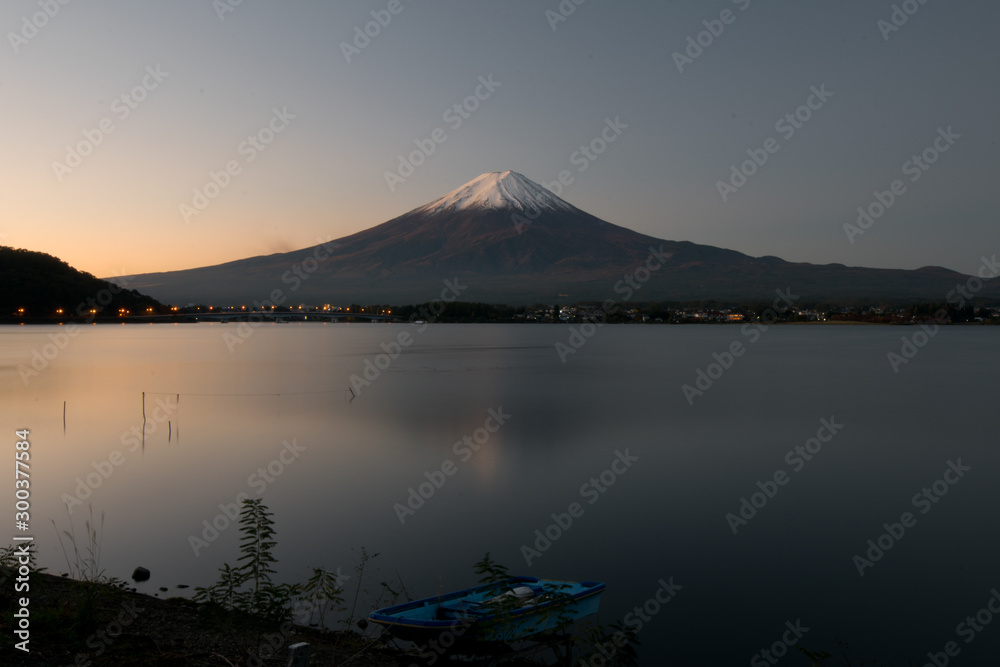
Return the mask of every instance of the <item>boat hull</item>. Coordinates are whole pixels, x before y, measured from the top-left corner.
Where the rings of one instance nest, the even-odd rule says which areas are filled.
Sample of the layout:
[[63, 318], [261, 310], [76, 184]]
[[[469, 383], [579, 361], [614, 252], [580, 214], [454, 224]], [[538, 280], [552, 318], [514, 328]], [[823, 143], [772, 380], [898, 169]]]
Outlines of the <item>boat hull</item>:
[[[455, 641], [508, 642], [555, 630], [598, 611], [600, 597], [606, 586], [598, 582], [568, 582], [538, 579], [533, 577], [513, 577], [503, 581], [463, 590], [441, 596], [422, 599], [371, 612], [369, 619], [382, 625], [398, 638], [419, 643], [448, 635]], [[519, 598], [511, 594], [515, 589], [527, 597]]]

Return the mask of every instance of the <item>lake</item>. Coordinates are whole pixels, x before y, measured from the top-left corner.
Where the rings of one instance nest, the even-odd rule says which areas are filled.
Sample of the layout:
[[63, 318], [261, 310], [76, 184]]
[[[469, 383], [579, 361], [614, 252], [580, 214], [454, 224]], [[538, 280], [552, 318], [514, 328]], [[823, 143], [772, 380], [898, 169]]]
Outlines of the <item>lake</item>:
[[12, 453], [16, 429], [31, 429], [31, 531], [40, 547], [40, 564], [59, 574], [67, 569], [53, 524], [81, 535], [89, 509], [104, 518], [101, 565], [108, 575], [126, 578], [140, 564], [153, 572], [140, 591], [210, 584], [222, 562], [236, 563], [238, 533], [224, 513], [242, 495], [262, 497], [276, 519], [280, 579], [304, 581], [311, 567], [341, 568], [352, 601], [361, 547], [380, 554], [365, 570], [359, 613], [378, 603], [382, 579], [418, 598], [475, 584], [473, 564], [487, 552], [516, 574], [607, 582], [599, 619], [638, 628], [642, 665], [808, 665], [797, 647], [841, 653], [836, 640], [847, 640], [854, 660], [880, 659], [885, 665], [927, 664], [953, 641], [951, 664], [991, 665], [1000, 646], [1000, 597], [997, 422], [999, 330], [987, 327], [772, 326], [765, 331], [733, 325], [667, 326], [607, 325], [585, 336], [565, 325], [305, 324], [236, 324], [0, 327], [3, 426]]

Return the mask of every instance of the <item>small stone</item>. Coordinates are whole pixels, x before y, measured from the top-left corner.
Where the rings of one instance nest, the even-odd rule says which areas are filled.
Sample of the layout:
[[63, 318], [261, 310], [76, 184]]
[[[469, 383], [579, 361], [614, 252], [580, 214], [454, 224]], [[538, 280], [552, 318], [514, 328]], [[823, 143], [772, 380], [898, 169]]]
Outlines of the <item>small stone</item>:
[[167, 592], [168, 590], [168, 588], [166, 587], [161, 587], [160, 586], [159, 591], [163, 592]]
[[184, 589], [189, 588], [189, 586], [184, 584], [183, 584], [175, 586], [179, 589]]
[[132, 574], [132, 579], [137, 582], [146, 581], [150, 578], [150, 571], [143, 567], [137, 567]]

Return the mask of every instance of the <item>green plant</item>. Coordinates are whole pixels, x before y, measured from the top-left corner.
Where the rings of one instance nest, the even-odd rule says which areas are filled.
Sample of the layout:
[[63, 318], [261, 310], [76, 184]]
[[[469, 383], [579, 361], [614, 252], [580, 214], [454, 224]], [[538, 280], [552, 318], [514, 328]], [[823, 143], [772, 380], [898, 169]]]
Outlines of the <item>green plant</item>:
[[215, 604], [227, 611], [241, 612], [248, 615], [238, 623], [229, 619], [243, 631], [234, 635], [236, 641], [246, 653], [259, 660], [266, 647], [262, 624], [290, 621], [293, 615], [292, 600], [299, 590], [297, 585], [275, 584], [270, 577], [275, 574], [274, 565], [278, 562], [272, 552], [276, 545], [273, 516], [259, 498], [243, 500], [238, 523], [240, 530], [240, 554], [236, 568], [225, 562], [220, 569], [220, 576], [217, 582], [208, 587], [196, 587], [194, 597], [195, 601]]
[[606, 627], [598, 625], [590, 627], [584, 636], [582, 643], [584, 654], [581, 660], [581, 665], [589, 657], [593, 663], [593, 658], [600, 656], [602, 660], [601, 664], [620, 666], [633, 666], [638, 664], [638, 654], [636, 648], [640, 643], [637, 639], [637, 630], [625, 627], [620, 621]]
[[[70, 577], [78, 580], [90, 582], [105, 582], [114, 583], [118, 580], [112, 580], [105, 576], [103, 571], [100, 567], [101, 547], [104, 525], [104, 513], [101, 514], [99, 527], [94, 521], [93, 507], [89, 504], [89, 517], [85, 522], [86, 543], [82, 547], [78, 544], [73, 519], [69, 517], [69, 530], [63, 530], [61, 535], [53, 519], [52, 522], [65, 558]], [[63, 540], [64, 535], [72, 547], [72, 560]]]
[[239, 521], [241, 535], [239, 565], [234, 568], [226, 562], [220, 570], [220, 578], [216, 583], [206, 588], [195, 588], [195, 601], [215, 603], [230, 611], [236, 610], [270, 621], [286, 621], [291, 619], [291, 601], [300, 588], [296, 585], [275, 584], [270, 577], [275, 573], [273, 566], [277, 561], [272, 552], [276, 545], [272, 515], [260, 499], [248, 499], [243, 501]]
[[[0, 568], [15, 569], [24, 564], [20, 562], [21, 546], [15, 545], [11, 545], [0, 548]], [[27, 566], [31, 572], [44, 572], [47, 568], [38, 568], [36, 558], [37, 547], [34, 542], [30, 542], [27, 547], [28, 561]]]
[[[573, 636], [572, 641], [582, 648], [585, 657], [602, 656], [602, 664], [627, 666], [638, 664], [638, 655], [635, 647], [639, 645], [635, 630], [626, 628], [619, 622], [609, 626], [591, 625], [579, 636]], [[575, 622], [573, 615], [569, 610], [571, 595], [559, 587], [543, 594], [536, 602], [551, 602], [538, 616], [539, 625], [547, 625], [554, 620], [554, 628], [547, 633], [556, 635], [568, 632]], [[508, 568], [493, 560], [488, 551], [482, 559], [474, 564], [476, 574], [480, 575], [479, 582], [485, 584], [501, 582], [511, 578]], [[499, 595], [486, 603], [502, 616], [494, 624], [501, 630], [506, 619], [503, 615], [511, 613], [521, 608], [521, 604], [516, 597]], [[609, 657], [599, 652], [603, 647], [608, 654], [608, 646], [614, 647]]]
[[239, 522], [241, 531], [240, 548], [241, 554], [237, 561], [244, 561], [240, 568], [251, 586], [246, 603], [246, 612], [272, 620], [288, 620], [290, 616], [289, 604], [297, 590], [297, 586], [284, 584], [275, 585], [270, 578], [275, 572], [272, 566], [277, 562], [272, 553], [276, 543], [274, 539], [273, 516], [263, 504], [261, 499], [244, 499]]
[[[569, 609], [572, 596], [563, 590], [564, 586], [552, 587], [535, 600], [535, 604], [546, 604], [534, 616], [540, 626], [553, 626], [547, 632], [551, 634], [559, 634], [567, 631], [574, 621], [573, 616]], [[494, 613], [500, 616], [489, 624], [502, 635], [509, 615], [522, 609], [523, 602], [513, 595], [503, 595], [508, 589], [501, 587], [496, 587], [497, 594], [485, 604]], [[480, 576], [479, 583], [488, 584], [504, 582], [511, 578], [508, 568], [493, 560], [488, 551], [482, 559], [474, 564], [475, 572]]]
[[483, 558], [475, 564], [475, 570], [476, 574], [480, 575], [479, 583], [491, 583], [508, 579], [510, 575], [507, 568], [492, 560], [489, 552], [486, 553]]
[[[22, 546], [14, 545], [10, 545], [5, 547], [0, 548], [0, 588], [6, 589], [8, 582], [22, 564], [20, 560]], [[30, 572], [44, 572], [46, 568], [37, 568], [36, 555], [37, 547], [34, 542], [30, 542], [27, 547], [28, 557], [28, 563], [22, 565], [27, 565]]]
[[14, 568], [18, 566], [18, 562], [16, 556], [14, 555], [15, 551], [14, 544], [6, 547], [0, 548], [0, 567], [7, 568]]
[[802, 652], [811, 662], [812, 667], [821, 667], [824, 660], [830, 659], [834, 656], [825, 650], [815, 651], [810, 651], [798, 645], [798, 650]]
[[337, 572], [333, 572], [320, 568], [312, 568], [313, 574], [301, 588], [302, 599], [306, 604], [306, 608], [310, 621], [314, 615], [318, 615], [318, 626], [325, 627], [325, 613], [332, 608], [342, 610], [344, 601], [343, 596], [343, 590], [340, 585], [341, 575]]
[[379, 556], [379, 553], [369, 554], [363, 546], [360, 553], [360, 562], [355, 568], [358, 578], [356, 590], [350, 614], [346, 622], [348, 630], [352, 628], [359, 595], [362, 588], [362, 582], [364, 575], [364, 571], [368, 561], [373, 560]]
[[237, 597], [244, 580], [242, 573], [225, 562], [220, 569], [220, 577], [216, 583], [206, 588], [196, 587], [194, 597], [195, 601], [215, 603], [227, 610], [239, 609], [242, 603]]

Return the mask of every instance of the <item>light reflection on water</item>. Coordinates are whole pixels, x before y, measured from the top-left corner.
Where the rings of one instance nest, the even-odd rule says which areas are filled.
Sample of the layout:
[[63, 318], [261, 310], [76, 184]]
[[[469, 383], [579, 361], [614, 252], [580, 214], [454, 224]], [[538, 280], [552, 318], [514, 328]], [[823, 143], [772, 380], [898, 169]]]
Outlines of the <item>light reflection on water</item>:
[[[102, 564], [108, 574], [125, 578], [139, 564], [154, 572], [146, 587], [209, 584], [220, 564], [237, 556], [237, 532], [232, 527], [194, 553], [191, 543], [241, 492], [263, 497], [276, 517], [281, 576], [303, 580], [312, 566], [351, 571], [361, 546], [379, 553], [380, 576], [421, 597], [474, 584], [472, 564], [488, 551], [513, 571], [544, 577], [606, 581], [602, 620], [617, 621], [655, 594], [661, 578], [685, 586], [639, 634], [645, 663], [667, 656], [678, 664], [741, 664], [780, 637], [787, 620], [811, 627], [802, 645], [834, 650], [834, 637], [850, 638], [853, 652], [903, 664], [955, 640], [955, 623], [978, 610], [998, 581], [995, 507], [999, 501], [995, 425], [997, 349], [994, 329], [945, 328], [910, 364], [893, 373], [885, 358], [908, 330], [886, 327], [773, 327], [689, 406], [680, 388], [740, 336], [738, 326], [605, 327], [563, 365], [552, 345], [569, 337], [564, 325], [432, 325], [352, 401], [347, 387], [406, 325], [283, 324], [262, 326], [230, 353], [222, 336], [238, 325], [87, 326], [26, 386], [18, 373], [59, 327], [0, 327], [0, 372], [3, 378], [4, 432], [31, 428], [32, 522], [44, 565], [57, 572], [66, 570], [50, 519], [68, 526], [64, 495], [113, 466], [86, 501], [106, 516]], [[974, 469], [861, 578], [851, 560], [903, 512], [914, 509], [910, 499], [959, 457]], [[735, 536], [724, 518], [779, 469], [789, 470], [790, 482]], [[815, 434], [820, 419], [833, 416], [846, 427], [798, 472], [791, 472], [784, 456]], [[583, 514], [527, 567], [521, 550], [575, 501]], [[455, 471], [403, 524], [395, 508], [450, 459]], [[491, 408], [512, 417], [465, 461], [454, 444], [483, 426]], [[597, 498], [580, 492], [625, 450], [639, 459]], [[1000, 646], [1000, 629], [962, 649], [970, 662]], [[147, 433], [137, 448], [131, 432], [142, 432], [142, 392], [146, 393]], [[78, 530], [87, 511], [83, 506], [73, 508]], [[120, 450], [120, 465], [105, 463]]]

